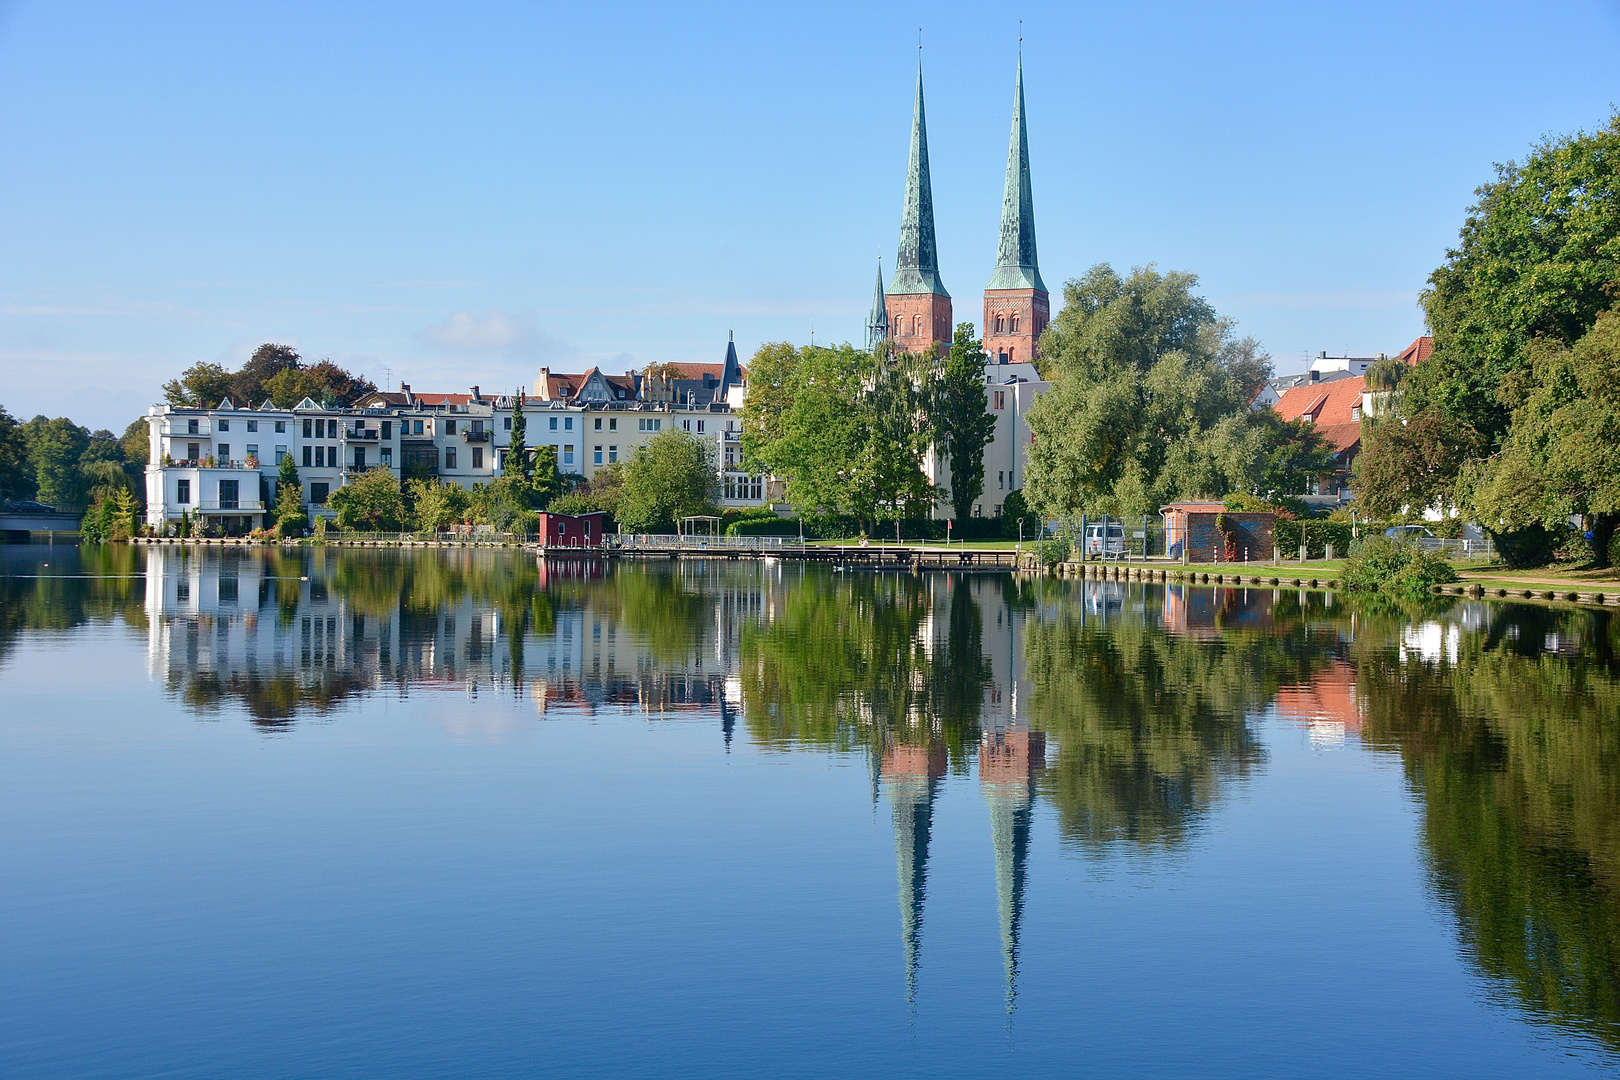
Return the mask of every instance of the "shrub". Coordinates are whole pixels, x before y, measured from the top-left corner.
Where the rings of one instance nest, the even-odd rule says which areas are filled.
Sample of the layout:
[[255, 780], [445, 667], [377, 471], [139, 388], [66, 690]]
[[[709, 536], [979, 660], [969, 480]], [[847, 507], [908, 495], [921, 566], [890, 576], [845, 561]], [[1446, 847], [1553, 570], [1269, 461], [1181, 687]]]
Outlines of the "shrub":
[[1386, 593], [1410, 600], [1418, 600], [1427, 596], [1435, 585], [1458, 581], [1458, 576], [1450, 563], [1437, 553], [1427, 551], [1416, 544], [1400, 543], [1382, 536], [1356, 542], [1340, 578], [1347, 591], [1365, 593]]
[[1067, 561], [1069, 554], [1069, 542], [1067, 538], [1059, 537], [1042, 541], [1034, 547], [1034, 553], [1041, 566], [1050, 568]]
[[769, 517], [754, 516], [741, 518], [726, 525], [724, 531], [726, 536], [787, 536], [798, 537], [801, 525], [798, 518], [780, 518], [773, 514]]

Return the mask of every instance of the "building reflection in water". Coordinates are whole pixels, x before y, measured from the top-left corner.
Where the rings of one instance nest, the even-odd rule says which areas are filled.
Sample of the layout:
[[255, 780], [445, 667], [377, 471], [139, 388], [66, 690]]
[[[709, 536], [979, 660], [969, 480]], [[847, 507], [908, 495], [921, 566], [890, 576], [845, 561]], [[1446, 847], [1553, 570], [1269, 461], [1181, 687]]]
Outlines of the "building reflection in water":
[[541, 563], [493, 552], [146, 551], [145, 620], [152, 675], [204, 715], [236, 701], [255, 722], [273, 728], [328, 714], [358, 694], [436, 689], [520, 699], [541, 719], [613, 711], [649, 718], [688, 717], [714, 723], [727, 749], [739, 724], [756, 753], [820, 752], [864, 757], [892, 816], [905, 998], [918, 999], [931, 855], [941, 799], [955, 797], [950, 778], [974, 776], [988, 816], [1007, 1011], [1015, 1009], [1036, 816], [1048, 815], [1062, 847], [1084, 858], [1149, 857], [1187, 845], [1233, 785], [1245, 784], [1268, 760], [1256, 723], [1265, 714], [1303, 725], [1316, 746], [1360, 745], [1399, 757], [1425, 814], [1422, 836], [1434, 891], [1452, 911], [1465, 957], [1530, 1013], [1620, 1047], [1620, 768], [1620, 623], [1611, 614], [1447, 601], [1430, 611], [1356, 609], [1318, 593], [939, 575], [828, 574], [816, 569], [712, 561], [659, 566]]

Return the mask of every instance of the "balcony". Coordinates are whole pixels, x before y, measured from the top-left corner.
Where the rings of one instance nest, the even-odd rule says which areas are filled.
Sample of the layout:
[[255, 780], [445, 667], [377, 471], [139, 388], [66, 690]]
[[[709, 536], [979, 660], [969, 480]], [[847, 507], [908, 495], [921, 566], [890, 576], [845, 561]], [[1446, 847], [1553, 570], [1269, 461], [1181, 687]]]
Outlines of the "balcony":
[[346, 441], [355, 442], [375, 442], [380, 439], [379, 429], [345, 429], [344, 433]]
[[463, 438], [466, 443], [482, 443], [489, 442], [491, 437], [491, 432], [487, 430], [477, 431], [470, 430], [463, 433]]

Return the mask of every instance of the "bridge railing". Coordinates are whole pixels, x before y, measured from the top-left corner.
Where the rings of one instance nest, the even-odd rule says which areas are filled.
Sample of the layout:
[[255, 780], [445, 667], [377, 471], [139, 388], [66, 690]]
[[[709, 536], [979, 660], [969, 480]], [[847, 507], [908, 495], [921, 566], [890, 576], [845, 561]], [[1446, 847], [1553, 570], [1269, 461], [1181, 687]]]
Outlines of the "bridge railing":
[[790, 540], [796, 545], [796, 538], [776, 536], [702, 536], [667, 534], [623, 534], [607, 537], [607, 544], [629, 551], [715, 550], [734, 551], [761, 551], [783, 548]]

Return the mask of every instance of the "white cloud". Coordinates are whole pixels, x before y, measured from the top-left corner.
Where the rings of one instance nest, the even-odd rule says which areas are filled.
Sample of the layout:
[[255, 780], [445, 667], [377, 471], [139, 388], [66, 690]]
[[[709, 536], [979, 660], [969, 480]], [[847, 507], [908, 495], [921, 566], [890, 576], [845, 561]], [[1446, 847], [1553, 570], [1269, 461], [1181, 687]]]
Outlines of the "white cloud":
[[440, 350], [451, 352], [501, 353], [514, 358], [548, 358], [567, 355], [573, 352], [572, 348], [542, 332], [532, 319], [498, 309], [491, 309], [480, 314], [464, 311], [455, 312], [439, 324], [425, 328], [418, 333], [419, 339]]

